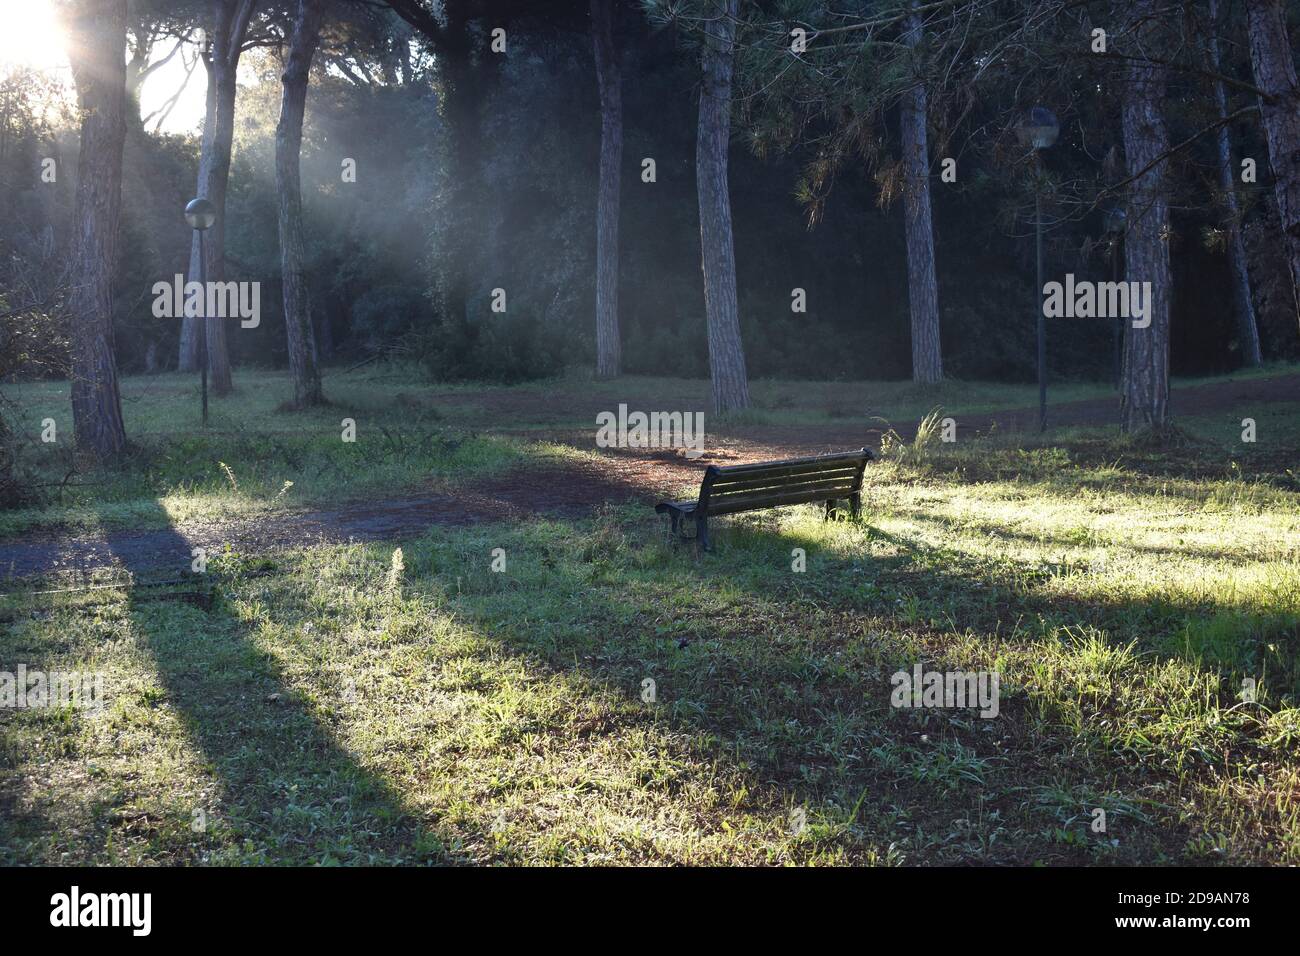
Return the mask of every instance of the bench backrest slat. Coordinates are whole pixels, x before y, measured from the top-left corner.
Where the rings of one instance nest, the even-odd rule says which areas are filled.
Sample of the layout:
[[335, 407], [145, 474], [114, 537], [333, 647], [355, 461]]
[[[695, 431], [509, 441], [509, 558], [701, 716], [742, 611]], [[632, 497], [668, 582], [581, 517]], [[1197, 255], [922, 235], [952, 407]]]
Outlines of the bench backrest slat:
[[869, 451], [863, 449], [858, 451], [765, 462], [725, 466], [712, 466], [720, 476], [742, 475], [747, 472], [821, 465], [829, 465], [840, 462], [856, 465], [866, 460], [865, 456], [871, 456]]
[[751, 472], [735, 480], [716, 479], [711, 487], [712, 494], [717, 494], [723, 491], [740, 491], [771, 486], [809, 481], [820, 481], [841, 480], [851, 484], [855, 481], [859, 473], [859, 469], [853, 466], [831, 469], [770, 475]]

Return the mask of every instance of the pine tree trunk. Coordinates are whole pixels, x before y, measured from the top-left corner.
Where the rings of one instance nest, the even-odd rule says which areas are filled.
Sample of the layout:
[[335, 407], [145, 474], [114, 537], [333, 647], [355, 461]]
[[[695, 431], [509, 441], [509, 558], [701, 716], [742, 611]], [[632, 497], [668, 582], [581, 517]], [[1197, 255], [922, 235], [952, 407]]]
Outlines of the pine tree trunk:
[[321, 383], [311, 316], [309, 292], [304, 271], [304, 246], [300, 176], [300, 155], [306, 95], [311, 63], [318, 44], [322, 14], [320, 0], [298, 0], [286, 64], [282, 76], [282, 107], [276, 131], [276, 178], [278, 198], [278, 221], [281, 252], [284, 311], [295, 408], [322, 403]]
[[1300, 90], [1281, 0], [1247, 0], [1246, 5], [1250, 53], [1256, 86], [1269, 95], [1267, 99], [1261, 97], [1259, 105], [1274, 181], [1274, 191], [1282, 229], [1285, 236], [1293, 289], [1297, 297], [1297, 315], [1300, 319]]
[[[472, 92], [473, 72], [467, 40], [464, 50], [458, 41], [440, 52], [440, 73], [443, 83], [445, 102], [444, 114], [448, 122], [451, 144], [448, 153], [450, 172], [448, 179], [450, 202], [444, 212], [449, 221], [447, 232], [452, 239], [441, 264], [445, 272], [442, 285], [445, 312], [457, 324], [468, 322], [468, 271], [471, 258], [466, 247], [468, 239], [466, 223], [469, 217], [465, 207], [469, 205], [467, 179], [472, 175], [477, 123]], [[467, 21], [462, 29], [449, 29], [448, 33], [458, 38], [467, 35], [468, 25]]]
[[479, 12], [472, 0], [445, 0], [444, 6], [447, 28], [438, 51], [445, 101], [444, 111], [450, 135], [448, 189], [450, 200], [444, 208], [447, 224], [444, 229], [450, 240], [441, 261], [440, 289], [443, 314], [459, 324], [471, 321], [468, 311], [476, 269], [481, 276], [484, 239], [482, 225], [474, 220], [480, 189], [484, 153], [479, 109], [488, 93], [488, 71], [496, 68], [498, 55], [489, 53], [474, 60], [474, 34], [472, 21]]
[[[1253, 303], [1245, 250], [1241, 230], [1241, 219], [1236, 193], [1236, 178], [1232, 158], [1229, 127], [1225, 122], [1217, 131], [1217, 143], [1220, 183], [1227, 235], [1227, 245], [1234, 292], [1234, 306], [1243, 360], [1248, 366], [1262, 365], [1262, 357], [1256, 317]], [[1225, 85], [1221, 80], [1214, 80], [1214, 88], [1218, 117], [1222, 123], [1228, 115]], [[1214, 31], [1209, 39], [1208, 54], [1210, 71], [1220, 74], [1220, 57], [1218, 34]], [[1218, 0], [1209, 0], [1209, 17], [1216, 30], [1220, 21]]]
[[[208, 179], [199, 193], [213, 203], [217, 211], [216, 221], [209, 231], [204, 244], [207, 261], [205, 265], [206, 281], [225, 281], [225, 249], [226, 198], [231, 160], [236, 92], [235, 76], [239, 57], [238, 45], [232, 55], [225, 31], [221, 31], [214, 45], [214, 77], [216, 89], [216, 122], [213, 133], [211, 161], [208, 168]], [[227, 317], [207, 317], [205, 322], [210, 382], [215, 395], [227, 395], [233, 388], [226, 339]]]
[[[911, 328], [913, 382], [924, 385], [938, 384], [943, 378], [930, 194], [927, 119], [927, 93], [923, 84], [919, 82], [903, 95], [900, 114], [904, 184], [904, 202]], [[909, 47], [919, 46], [923, 34], [920, 15], [913, 12], [909, 15], [905, 39]]]
[[318, 317], [315, 337], [318, 361], [330, 361], [334, 355], [334, 344], [331, 312], [327, 310], [321, 310]]
[[79, 0], [68, 7], [71, 62], [81, 121], [75, 215], [76, 230], [71, 271], [72, 407], [76, 447], [102, 461], [114, 457], [126, 447], [113, 342], [113, 282], [116, 268], [121, 206], [122, 159], [126, 132], [125, 42], [127, 9], [126, 0]]
[[[1129, 68], [1122, 110], [1122, 127], [1127, 174], [1134, 176], [1151, 162], [1156, 164], [1132, 182], [1129, 195], [1128, 228], [1125, 245], [1127, 281], [1150, 284], [1149, 327], [1126, 329], [1121, 400], [1121, 427], [1126, 433], [1150, 429], [1161, 432], [1169, 425], [1168, 382], [1170, 314], [1169, 212], [1165, 181], [1168, 160], [1154, 161], [1168, 150], [1168, 136], [1161, 110], [1166, 84], [1166, 68], [1135, 60]], [[1153, 0], [1138, 0], [1132, 5], [1133, 31], [1139, 38], [1153, 28]]]
[[[200, 149], [200, 158], [196, 190], [198, 195], [203, 195], [208, 179], [212, 156], [211, 137], [216, 124], [216, 89], [211, 63], [201, 59], [206, 77], [205, 114]], [[200, 342], [201, 318], [187, 314], [183, 319], [179, 343], [178, 371], [191, 373], [198, 371], [201, 353]], [[200, 243], [197, 232], [192, 232], [188, 277], [189, 281], [199, 281], [201, 270], [199, 260], [200, 251], [204, 244]]]
[[126, 103], [126, 120], [128, 128], [128, 136], [141, 136], [145, 133], [144, 122], [139, 98], [145, 76], [144, 71], [151, 51], [149, 45], [143, 41], [143, 36], [138, 34], [136, 47], [127, 63], [125, 85], [127, 98]]
[[618, 304], [619, 256], [620, 176], [623, 142], [620, 66], [613, 40], [612, 19], [612, 0], [591, 0], [592, 28], [601, 116], [601, 141], [597, 213], [596, 286], [596, 326], [597, 376], [603, 378], [617, 377], [621, 370], [621, 346]]
[[731, 212], [728, 185], [728, 155], [730, 128], [730, 104], [734, 55], [734, 37], [738, 0], [712, 0], [702, 56], [702, 81], [699, 110], [696, 168], [709, 355], [712, 384], [713, 409], [716, 414], [750, 406], [744, 355], [739, 326]]
[[[215, 16], [212, 59], [208, 72], [212, 100], [210, 136], [206, 128], [200, 165], [199, 195], [209, 200], [216, 209], [216, 220], [204, 241], [206, 282], [219, 282], [225, 279], [225, 207], [232, 152], [238, 66], [248, 23], [256, 6], [256, 0], [214, 0]], [[209, 372], [213, 389], [218, 396], [228, 394], [233, 388], [226, 337], [227, 319], [209, 316], [202, 324], [206, 326]], [[192, 249], [190, 280], [199, 281], [196, 242]], [[186, 335], [183, 325], [181, 360], [186, 358]], [[197, 339], [192, 344], [197, 353]]]

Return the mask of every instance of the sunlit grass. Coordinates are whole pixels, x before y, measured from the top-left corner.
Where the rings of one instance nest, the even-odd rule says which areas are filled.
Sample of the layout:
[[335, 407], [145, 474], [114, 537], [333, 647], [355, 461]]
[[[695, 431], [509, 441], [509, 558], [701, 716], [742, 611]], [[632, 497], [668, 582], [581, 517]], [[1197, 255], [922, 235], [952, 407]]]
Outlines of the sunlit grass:
[[[542, 862], [1297, 862], [1296, 598], [1295, 501], [1214, 511], [1138, 496], [1078, 498], [1046, 485], [959, 485], [903, 473], [873, 483], [863, 524], [823, 523], [811, 508], [731, 521], [718, 530], [718, 552], [701, 560], [663, 545], [650, 515], [626, 508], [587, 522], [443, 529], [405, 545], [401, 586], [391, 586], [391, 547], [328, 548], [282, 558], [274, 574], [253, 577], [228, 561], [218, 567], [214, 610], [108, 594], [76, 597], [33, 619], [14, 597], [5, 651], [108, 668], [114, 701], [105, 716], [59, 721], [28, 713], [6, 718], [6, 777], [21, 795], [0, 843], [13, 859], [261, 861]], [[888, 674], [919, 661], [936, 668], [996, 669], [1003, 675], [1001, 715], [990, 722], [968, 714], [890, 711]], [[195, 835], [188, 822], [198, 804], [212, 807], [211, 828]], [[1255, 701], [1237, 700], [1243, 675], [1259, 679]], [[793, 547], [808, 552], [807, 573], [790, 572]], [[1096, 808], [1107, 811], [1106, 835], [1089, 829]], [[495, 547], [508, 555], [505, 573], [490, 571]], [[642, 700], [645, 678], [657, 682], [654, 703]], [[794, 810], [808, 823], [793, 833]]]
[[[0, 537], [51, 526], [79, 532], [94, 527], [163, 527], [169, 522], [253, 517], [275, 510], [317, 506], [456, 485], [526, 461], [540, 452], [527, 441], [557, 430], [595, 431], [594, 407], [614, 409], [621, 401], [649, 410], [709, 407], [708, 381], [635, 377], [601, 383], [574, 373], [556, 381], [490, 389], [469, 385], [430, 385], [418, 370], [400, 366], [375, 366], [327, 376], [328, 406], [289, 414], [281, 409], [291, 391], [287, 373], [243, 370], [233, 395], [212, 401], [209, 428], [200, 428], [195, 378], [175, 373], [122, 379], [123, 414], [132, 449], [112, 470], [88, 469], [72, 457], [69, 388], [65, 382], [39, 382], [4, 386], [15, 429], [21, 434], [20, 461], [42, 485], [45, 506], [0, 512]], [[937, 389], [920, 389], [908, 382], [754, 382], [754, 408], [726, 420], [726, 426], [809, 424], [869, 428], [912, 426], [941, 408], [946, 415], [975, 415], [1035, 404], [1034, 386], [948, 381]], [[1299, 405], [1275, 404], [1244, 410], [1258, 419], [1259, 443], [1253, 447], [1240, 444], [1240, 414], [1186, 422], [1202, 440], [1216, 444], [1224, 453], [1223, 468], [1237, 460], [1240, 478], [1269, 448], [1295, 441]], [[979, 451], [942, 457], [970, 479], [995, 466], [1015, 475], [1060, 471], [1059, 451], [1048, 447], [988, 458]], [[1113, 434], [1073, 429], [1049, 436], [1109, 455], [1115, 448]], [[1065, 470], [1063, 480], [1107, 485], [1125, 472], [1091, 460], [1088, 470]], [[1053, 402], [1113, 395], [1101, 384], [1064, 384], [1053, 389]], [[55, 420], [60, 441], [48, 445], [39, 439], [46, 418]], [[233, 494], [218, 462], [225, 462], [236, 476], [242, 493]], [[343, 419], [355, 421], [359, 441], [343, 441]], [[1293, 371], [1280, 366], [1237, 375], [1243, 379]], [[1014, 436], [1002, 445], [1036, 443], [1037, 436]], [[548, 454], [571, 455], [566, 447], [550, 445]], [[1291, 461], [1292, 486], [1300, 484]]]
[[[444, 486], [502, 469], [525, 459], [521, 441], [444, 426], [435, 410], [402, 399], [403, 391], [374, 392], [362, 386], [350, 404], [293, 413], [279, 412], [273, 375], [265, 374], [264, 388], [243, 390], [217, 404], [207, 431], [198, 427], [192, 389], [176, 385], [177, 375], [125, 380], [124, 415], [132, 444], [125, 458], [110, 468], [89, 468], [73, 460], [65, 385], [42, 383], [22, 387], [27, 428], [37, 437], [43, 417], [55, 417], [64, 440], [56, 444], [28, 443], [21, 462], [37, 464], [37, 476], [46, 479], [44, 505], [0, 512], [0, 537], [48, 525], [75, 532], [104, 528], [159, 528], [175, 522], [245, 519], [274, 511], [345, 502], [373, 496], [375, 492], [397, 494]], [[358, 441], [344, 441], [344, 418], [354, 422]]]
[[[0, 665], [104, 671], [109, 704], [104, 712], [0, 712], [0, 862], [852, 864], [1020, 863], [1300, 863], [1300, 491], [1291, 472], [1300, 444], [1293, 408], [1250, 409], [1265, 437], [1251, 448], [1229, 427], [1247, 411], [1186, 423], [1187, 444], [1158, 450], [1085, 429], [1021, 447], [1008, 440], [927, 445], [924, 454], [872, 463], [860, 522], [825, 522], [811, 506], [717, 521], [712, 555], [667, 545], [657, 518], [644, 506], [609, 507], [591, 518], [438, 527], [402, 545], [401, 573], [394, 572], [394, 542], [315, 548], [260, 559], [221, 555], [193, 585], [0, 597]], [[996, 670], [1001, 676], [1000, 714], [986, 721], [972, 711], [891, 709], [890, 675], [921, 662], [927, 669]], [[264, 504], [277, 491], [275, 472], [232, 454], [202, 488], [162, 498], [166, 518]], [[590, 461], [595, 454], [558, 445], [508, 445], [471, 451], [529, 465], [530, 456]], [[438, 445], [429, 472], [473, 474], [460, 451]], [[799, 548], [808, 570], [791, 570]]]

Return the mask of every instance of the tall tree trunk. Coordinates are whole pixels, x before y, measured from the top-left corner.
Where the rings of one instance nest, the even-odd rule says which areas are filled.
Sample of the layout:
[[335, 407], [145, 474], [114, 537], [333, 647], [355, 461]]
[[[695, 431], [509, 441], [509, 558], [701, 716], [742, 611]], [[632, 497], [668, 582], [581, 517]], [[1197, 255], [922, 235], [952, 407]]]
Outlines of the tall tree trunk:
[[[1250, 367], [1263, 364], [1256, 317], [1252, 299], [1246, 254], [1241, 231], [1241, 218], [1235, 190], [1236, 177], [1231, 153], [1230, 132], [1225, 120], [1228, 115], [1226, 91], [1223, 81], [1216, 79], [1213, 83], [1220, 127], [1217, 132], [1217, 143], [1220, 183], [1228, 242], [1227, 246], [1234, 290], [1234, 307], [1243, 359]], [[1212, 25], [1212, 32], [1208, 44], [1208, 59], [1211, 72], [1220, 73], [1220, 55], [1217, 29], [1220, 23], [1219, 0], [1209, 0], [1209, 15]]]
[[711, 0], [702, 54], [702, 80], [699, 108], [696, 167], [711, 383], [714, 413], [749, 407], [749, 399], [745, 361], [739, 326], [731, 212], [728, 185], [728, 158], [735, 29], [738, 0]]
[[[1169, 423], [1168, 394], [1168, 373], [1170, 326], [1169, 210], [1165, 184], [1167, 160], [1155, 161], [1168, 150], [1168, 136], [1160, 106], [1166, 88], [1166, 69], [1137, 59], [1130, 65], [1122, 110], [1123, 143], [1128, 174], [1137, 177], [1130, 186], [1128, 228], [1125, 245], [1126, 277], [1129, 282], [1151, 283], [1147, 306], [1150, 323], [1144, 328], [1129, 327], [1125, 339], [1120, 424], [1126, 433], [1145, 429], [1164, 430]], [[1136, 0], [1131, 9], [1133, 33], [1140, 39], [1158, 27], [1153, 18], [1154, 0]], [[1150, 163], [1152, 168], [1137, 176]]]
[[276, 178], [279, 203], [278, 221], [281, 252], [283, 299], [290, 368], [293, 380], [295, 407], [320, 404], [322, 400], [321, 383], [311, 316], [309, 292], [304, 273], [304, 247], [300, 175], [300, 154], [306, 95], [312, 58], [318, 45], [322, 14], [320, 0], [298, 0], [286, 64], [282, 76], [282, 107], [276, 131]]
[[148, 30], [141, 30], [135, 33], [136, 42], [126, 66], [125, 77], [127, 123], [131, 133], [144, 132], [144, 126], [139, 97], [146, 75], [150, 47], [147, 41]]
[[[927, 93], [923, 83], [918, 82], [903, 95], [900, 114], [904, 185], [904, 201], [910, 308], [913, 381], [919, 384], [934, 385], [943, 379], [930, 193], [927, 120]], [[922, 37], [921, 16], [913, 9], [908, 18], [905, 39], [908, 47], [918, 47]]]
[[[203, 246], [206, 256], [205, 277], [208, 282], [225, 281], [225, 244], [226, 198], [231, 158], [236, 92], [235, 69], [219, 51], [219, 45], [214, 50], [213, 75], [216, 87], [216, 118], [207, 180], [199, 193], [213, 203], [217, 211], [215, 223], [208, 232]], [[204, 321], [210, 382], [216, 395], [228, 394], [233, 389], [226, 336], [227, 317], [207, 317]]]
[[122, 158], [125, 139], [126, 79], [125, 74], [126, 0], [79, 0], [68, 8], [69, 50], [81, 121], [75, 220], [78, 229], [74, 242], [70, 304], [72, 327], [72, 407], [76, 447], [104, 461], [125, 449], [125, 439], [113, 342], [113, 281], [116, 267], [121, 205]]
[[[208, 178], [212, 157], [211, 137], [216, 125], [216, 89], [211, 61], [201, 56], [201, 62], [206, 76], [205, 115], [200, 150], [200, 159], [197, 180], [197, 193], [202, 196]], [[178, 370], [182, 372], [194, 372], [199, 370], [201, 351], [200, 342], [201, 318], [187, 314], [183, 317], [179, 345]], [[200, 251], [203, 247], [196, 232], [191, 232], [191, 246], [188, 273], [189, 281], [198, 281], [202, 272], [199, 261]]]
[[334, 356], [334, 345], [331, 310], [321, 310], [318, 316], [315, 336], [317, 345], [316, 353], [320, 361], [328, 361]]
[[1281, 224], [1286, 240], [1293, 290], [1297, 298], [1297, 316], [1300, 320], [1300, 90], [1281, 0], [1247, 0], [1246, 5], [1250, 53], [1256, 85], [1268, 96], [1260, 98], [1259, 106], [1274, 179], [1274, 191]]
[[444, 205], [445, 233], [452, 238], [438, 266], [439, 307], [445, 321], [468, 322], [468, 306], [474, 274], [483, 275], [485, 229], [472, 217], [483, 187], [482, 166], [483, 146], [478, 108], [487, 100], [499, 74], [502, 56], [492, 53], [473, 55], [479, 40], [472, 21], [485, 15], [477, 0], [442, 0], [442, 16], [437, 18], [421, 0], [388, 0], [388, 7], [431, 42], [436, 51], [443, 88], [443, 114], [450, 132], [448, 185], [449, 201]]
[[596, 265], [596, 328], [597, 376], [602, 378], [617, 377], [621, 370], [621, 344], [618, 312], [620, 175], [623, 139], [620, 65], [613, 40], [612, 17], [613, 0], [591, 0], [592, 27], [598, 88], [601, 112], [601, 144], [599, 170]]
[[[225, 208], [231, 158], [236, 97], [237, 93], [236, 76], [247, 28], [258, 0], [214, 0], [215, 28], [212, 35], [213, 47], [208, 73], [212, 100], [211, 131], [205, 130], [200, 168], [199, 195], [209, 200], [216, 208], [216, 219], [204, 243], [207, 282], [225, 281]], [[210, 380], [217, 395], [227, 394], [233, 389], [226, 337], [227, 320], [220, 318], [197, 319], [206, 327]], [[197, 240], [192, 248], [190, 280], [198, 281]], [[186, 335], [183, 325], [181, 361], [185, 362]], [[193, 347], [197, 353], [197, 339]]]
[[447, 26], [437, 50], [445, 99], [445, 113], [450, 129], [449, 173], [448, 234], [454, 238], [442, 263], [441, 288], [444, 312], [458, 323], [471, 322], [468, 310], [475, 270], [483, 264], [485, 239], [482, 224], [475, 221], [475, 211], [482, 186], [483, 149], [479, 110], [488, 93], [499, 55], [490, 53], [474, 58], [474, 32], [471, 23], [478, 13], [472, 0], [446, 0], [444, 7]]

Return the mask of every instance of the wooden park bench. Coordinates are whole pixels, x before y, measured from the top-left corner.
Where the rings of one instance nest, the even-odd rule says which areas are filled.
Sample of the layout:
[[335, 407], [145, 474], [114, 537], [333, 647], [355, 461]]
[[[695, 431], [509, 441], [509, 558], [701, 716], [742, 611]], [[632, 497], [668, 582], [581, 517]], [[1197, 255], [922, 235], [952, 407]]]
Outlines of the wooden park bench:
[[697, 499], [674, 502], [664, 501], [656, 505], [656, 513], [667, 513], [671, 519], [671, 533], [675, 539], [683, 534], [685, 521], [693, 517], [696, 527], [696, 540], [701, 548], [709, 550], [708, 517], [732, 514], [789, 505], [825, 502], [827, 518], [831, 516], [836, 500], [849, 499], [852, 518], [860, 515], [862, 479], [866, 463], [875, 456], [865, 448], [855, 451], [792, 459], [721, 467], [712, 464], [706, 470]]

